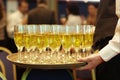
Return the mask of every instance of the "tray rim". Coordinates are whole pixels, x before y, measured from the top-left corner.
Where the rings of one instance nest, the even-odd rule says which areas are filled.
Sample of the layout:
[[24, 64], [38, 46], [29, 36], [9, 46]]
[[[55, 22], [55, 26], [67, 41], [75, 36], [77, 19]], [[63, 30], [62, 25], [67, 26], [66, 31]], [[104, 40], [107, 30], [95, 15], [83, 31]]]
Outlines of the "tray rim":
[[10, 55], [9, 55], [6, 57], [8, 61], [9, 61], [14, 64], [21, 67], [26, 68], [28, 67], [36, 69], [68, 69], [79, 68], [86, 65], [88, 63], [84, 62], [73, 63], [61, 64], [33, 64], [27, 63], [29, 64], [23, 63], [12, 61], [9, 57], [12, 55], [16, 55], [19, 53], [15, 53]]

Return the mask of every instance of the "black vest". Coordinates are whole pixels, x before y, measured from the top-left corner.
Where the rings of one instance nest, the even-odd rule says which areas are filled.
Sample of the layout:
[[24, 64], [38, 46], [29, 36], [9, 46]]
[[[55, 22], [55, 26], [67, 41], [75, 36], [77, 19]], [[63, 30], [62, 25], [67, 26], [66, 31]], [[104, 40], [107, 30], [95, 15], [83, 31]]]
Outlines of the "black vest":
[[[93, 49], [99, 49], [99, 46], [104, 45], [103, 48], [105, 45], [104, 44], [109, 41], [112, 37], [114, 34], [116, 26], [118, 19], [117, 15], [116, 17], [115, 8], [115, 0], [101, 0], [99, 7], [98, 12], [97, 18], [96, 25], [95, 33], [93, 43]], [[104, 39], [108, 38], [107, 41]], [[105, 40], [105, 43], [104, 42]]]

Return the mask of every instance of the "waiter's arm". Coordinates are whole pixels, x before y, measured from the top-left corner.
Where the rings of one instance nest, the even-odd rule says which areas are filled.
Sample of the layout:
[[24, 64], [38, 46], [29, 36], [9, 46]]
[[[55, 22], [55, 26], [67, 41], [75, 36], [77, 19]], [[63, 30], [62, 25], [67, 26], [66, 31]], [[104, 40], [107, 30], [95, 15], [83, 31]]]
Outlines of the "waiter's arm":
[[120, 20], [119, 18], [116, 29], [115, 34], [112, 40], [110, 40], [108, 45], [104, 47], [100, 52], [99, 50], [99, 54], [95, 54], [87, 57], [86, 58], [82, 58], [78, 61], [86, 62], [89, 64], [87, 65], [86, 66], [81, 68], [80, 70], [92, 69], [96, 67], [100, 64], [105, 61], [107, 62], [108, 61], [120, 53]]
[[118, 23], [116, 29], [115, 34], [112, 40], [110, 40], [108, 45], [102, 49], [99, 53], [100, 53], [100, 55], [104, 61], [108, 61], [112, 58], [119, 54], [120, 52], [120, 20], [119, 18]]

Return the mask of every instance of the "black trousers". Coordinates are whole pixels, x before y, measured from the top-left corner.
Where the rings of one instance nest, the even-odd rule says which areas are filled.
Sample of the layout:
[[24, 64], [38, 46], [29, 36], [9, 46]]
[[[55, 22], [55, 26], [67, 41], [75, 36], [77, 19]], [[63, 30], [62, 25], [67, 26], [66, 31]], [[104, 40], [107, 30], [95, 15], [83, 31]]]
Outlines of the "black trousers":
[[104, 63], [100, 65], [96, 68], [96, 80], [120, 80], [120, 54], [118, 55], [109, 61]]
[[7, 41], [5, 40], [0, 40], [0, 46], [3, 47], [7, 47]]
[[60, 69], [54, 69], [46, 70], [36, 69], [32, 69], [29, 75], [28, 76], [27, 80], [73, 80], [72, 75], [71, 77], [72, 74], [70, 70]]
[[9, 38], [7, 38], [3, 40], [0, 40], [0, 46], [3, 47], [7, 48], [8, 49], [13, 53], [17, 53], [17, 48], [13, 39]]
[[[96, 80], [120, 80], [120, 54], [118, 55], [112, 59], [110, 61], [106, 62], [103, 63], [98, 66], [97, 65], [96, 72]], [[97, 44], [95, 44], [99, 46], [96, 47], [95, 45], [94, 47], [100, 50], [101, 49], [108, 44], [109, 40], [112, 39], [112, 36], [108, 37], [106, 37], [106, 38], [102, 40]], [[110, 54], [109, 52], [108, 55]]]
[[8, 38], [6, 38], [7, 46], [6, 47], [13, 53], [17, 53], [18, 51], [14, 41], [14, 39]]

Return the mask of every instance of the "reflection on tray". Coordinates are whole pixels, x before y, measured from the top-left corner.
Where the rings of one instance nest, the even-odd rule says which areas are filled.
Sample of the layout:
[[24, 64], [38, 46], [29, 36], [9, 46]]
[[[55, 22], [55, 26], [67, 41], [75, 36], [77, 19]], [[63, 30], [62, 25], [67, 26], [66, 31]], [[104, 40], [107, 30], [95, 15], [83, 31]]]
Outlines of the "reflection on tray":
[[[39, 54], [31, 53], [31, 55], [29, 54], [25, 54], [23, 53], [20, 55], [20, 53], [17, 53], [10, 55], [6, 58], [9, 58], [7, 59], [13, 62], [21, 63], [28, 64], [66, 64], [79, 63], [78, 60], [78, 59], [82, 57], [77, 54], [58, 54], [60, 53], [56, 54], [52, 54], [48, 53]], [[21, 56], [21, 59], [19, 59], [19, 55], [20, 57]]]
[[[39, 57], [39, 58], [35, 60], [33, 59], [31, 60], [27, 58], [25, 59], [24, 57], [24, 59], [20, 61], [16, 58], [18, 58], [18, 53], [10, 55], [8, 55], [7, 58], [9, 61], [17, 65], [17, 66], [26, 67], [24, 68], [29, 67], [37, 69], [65, 69], [78, 68], [87, 64], [84, 62], [79, 63], [81, 62], [77, 62], [77, 60], [73, 57], [70, 58], [70, 57], [65, 58], [65, 62], [64, 60], [63, 62], [64, 59], [61, 59], [61, 62], [60, 59], [56, 59], [58, 58], [54, 56], [55, 58], [55, 60], [52, 56], [51, 58], [53, 59], [50, 59], [50, 57], [47, 57], [48, 59], [45, 58], [44, 60], [40, 59], [42, 57]], [[22, 57], [24, 56], [22, 55], [21, 55]], [[67, 61], [69, 62], [66, 62]]]

